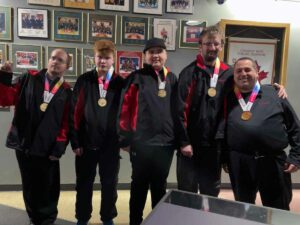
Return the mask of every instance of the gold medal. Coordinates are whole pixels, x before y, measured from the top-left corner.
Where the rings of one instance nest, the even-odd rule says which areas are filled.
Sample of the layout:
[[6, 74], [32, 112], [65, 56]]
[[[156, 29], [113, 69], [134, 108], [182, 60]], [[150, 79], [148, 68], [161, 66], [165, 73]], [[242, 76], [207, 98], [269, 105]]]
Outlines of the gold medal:
[[107, 103], [106, 99], [104, 98], [100, 98], [98, 101], [98, 105], [101, 107], [105, 107]]
[[247, 121], [251, 119], [252, 115], [253, 114], [249, 111], [244, 111], [241, 116], [241, 119], [245, 121]]
[[208, 89], [208, 94], [211, 98], [212, 97], [216, 96], [216, 89], [211, 87], [211, 88]]
[[158, 92], [158, 96], [163, 98], [166, 97], [166, 93], [167, 94], [165, 90], [164, 89], [160, 89]]
[[45, 112], [48, 106], [48, 103], [42, 103], [40, 106], [40, 110], [43, 112]]

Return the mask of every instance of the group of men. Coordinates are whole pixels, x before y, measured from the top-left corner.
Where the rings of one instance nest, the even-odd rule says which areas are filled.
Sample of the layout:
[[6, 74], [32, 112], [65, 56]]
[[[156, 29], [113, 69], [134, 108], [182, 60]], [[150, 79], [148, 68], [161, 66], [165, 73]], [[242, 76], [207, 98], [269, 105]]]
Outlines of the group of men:
[[[250, 58], [240, 58], [233, 67], [219, 60], [218, 56], [224, 45], [224, 35], [218, 26], [211, 26], [204, 29], [199, 40], [199, 56], [179, 74], [179, 79], [166, 67], [167, 53], [164, 40], [156, 38], [149, 39], [144, 47], [145, 63], [143, 68], [133, 72], [125, 79], [116, 74], [113, 67], [116, 50], [113, 43], [105, 40], [97, 41], [94, 46], [96, 68], [80, 76], [72, 90], [62, 77], [70, 62], [70, 58], [64, 50], [58, 48], [52, 52], [46, 69], [38, 72], [30, 71], [12, 84], [12, 67], [10, 63], [5, 63], [0, 72], [0, 105], [4, 106], [15, 105], [15, 113], [6, 145], [15, 150], [21, 173], [25, 206], [32, 225], [42, 225], [54, 224], [57, 216], [57, 206], [60, 188], [59, 171], [59, 159], [63, 154], [70, 139], [72, 149], [76, 156], [76, 213], [77, 225], [86, 225], [91, 217], [93, 186], [98, 165], [102, 190], [100, 215], [104, 225], [114, 225], [113, 219], [118, 215], [116, 207], [118, 174], [120, 165], [119, 148], [129, 152], [132, 166], [132, 178], [130, 192], [130, 225], [140, 225], [143, 220], [143, 212], [148, 191], [150, 187], [153, 208], [166, 192], [166, 185], [174, 150], [178, 148], [177, 159], [177, 177], [179, 189], [218, 197], [220, 189], [221, 165], [227, 164], [236, 200], [254, 203], [258, 189], [264, 205], [288, 210], [292, 191], [290, 173], [297, 171], [300, 165], [300, 124], [296, 114], [286, 99], [280, 97], [273, 86], [259, 86], [257, 64]], [[291, 150], [288, 156], [283, 150], [290, 144]], [[278, 92], [282, 96], [283, 88]]]

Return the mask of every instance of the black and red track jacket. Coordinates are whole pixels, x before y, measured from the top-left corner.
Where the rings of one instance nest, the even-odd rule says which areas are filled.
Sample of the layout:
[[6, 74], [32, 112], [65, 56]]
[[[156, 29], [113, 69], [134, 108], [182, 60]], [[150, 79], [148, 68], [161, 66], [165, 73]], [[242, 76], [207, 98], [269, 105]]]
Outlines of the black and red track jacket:
[[101, 107], [97, 104], [100, 97], [98, 83], [98, 75], [95, 69], [82, 75], [78, 78], [74, 88], [71, 106], [70, 121], [70, 140], [72, 149], [83, 148], [86, 150], [98, 150], [104, 147], [109, 148], [111, 144], [115, 146], [118, 144], [117, 125], [117, 118], [119, 107], [122, 90], [124, 83], [123, 78], [114, 73], [110, 81], [106, 97], [107, 103], [106, 107]]
[[210, 77], [213, 73], [213, 68], [209, 68], [205, 65], [202, 57], [198, 55], [196, 60], [182, 70], [179, 76], [178, 87], [178, 93], [177, 114], [179, 117], [179, 128], [180, 146], [185, 146], [191, 144], [196, 148], [207, 147], [216, 147], [215, 136], [217, 129], [218, 122], [220, 119], [223, 108], [223, 103], [226, 92], [230, 90], [233, 84], [233, 72], [230, 66], [222, 62], [221, 61], [218, 81], [216, 87], [217, 93], [215, 97], [210, 97], [207, 93], [210, 86]]
[[132, 144], [136, 144], [160, 146], [168, 146], [175, 145], [175, 118], [176, 120], [175, 112], [176, 108], [175, 107], [177, 92], [177, 78], [172, 72], [168, 72], [166, 79], [166, 85], [165, 89], [167, 93], [166, 97], [158, 97], [158, 80], [157, 75], [152, 66], [145, 64], [143, 69], [138, 70], [130, 74], [128, 78], [128, 82], [121, 106], [120, 119], [119, 123], [120, 125], [121, 147], [125, 147]]
[[[46, 69], [39, 71], [28, 71], [28, 73], [23, 75], [16, 84], [11, 84], [13, 74], [2, 71], [0, 71], [0, 106], [10, 106], [15, 105], [15, 112], [11, 128], [8, 135], [6, 145], [10, 148], [23, 151], [31, 155], [46, 157], [50, 155], [60, 157], [64, 154], [68, 141], [68, 117], [70, 105], [71, 93], [71, 88], [65, 81], [60, 87], [49, 104], [45, 112], [40, 111], [40, 106], [43, 102], [44, 85]], [[59, 79], [57, 78], [51, 83], [50, 87], [53, 87], [54, 85]]]

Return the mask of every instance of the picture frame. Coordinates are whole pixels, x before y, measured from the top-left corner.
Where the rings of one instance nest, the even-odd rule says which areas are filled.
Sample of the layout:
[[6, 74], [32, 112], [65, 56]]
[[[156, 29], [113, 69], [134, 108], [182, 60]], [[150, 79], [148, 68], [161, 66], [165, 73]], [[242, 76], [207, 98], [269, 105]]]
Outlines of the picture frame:
[[43, 5], [56, 6], [60, 6], [61, 4], [61, 0], [27, 0], [28, 5], [29, 4], [38, 5]]
[[116, 73], [117, 73], [124, 78], [126, 78], [130, 73], [143, 67], [143, 53], [139, 51], [117, 51], [116, 69]]
[[82, 48], [81, 57], [82, 55], [82, 74], [90, 71], [94, 69], [95, 68], [95, 64], [94, 51], [93, 49]]
[[93, 9], [94, 11], [95, 7], [95, 0], [80, 0], [82, 1], [74, 0], [64, 0], [63, 5], [63, 6], [67, 8], [71, 8], [88, 9]]
[[206, 26], [206, 21], [196, 21], [180, 20], [180, 27], [179, 44], [179, 48], [185, 48], [194, 49], [198, 49], [199, 47], [199, 38], [202, 31]]
[[189, 14], [193, 14], [194, 6], [194, 0], [166, 0], [166, 12], [169, 13], [174, 13]]
[[149, 30], [149, 18], [138, 17], [134, 17], [122, 16], [121, 19], [121, 44], [138, 45], [144, 45], [146, 42], [148, 38]]
[[4, 43], [1, 43], [0, 46], [0, 67], [2, 67], [4, 63], [8, 60], [8, 45]]
[[42, 60], [43, 54], [43, 50], [42, 46], [22, 44], [12, 44], [11, 53], [13, 64], [13, 71], [16, 73], [23, 73], [27, 71], [25, 70], [41, 70], [43, 67], [43, 58]]
[[129, 1], [131, 0], [99, 0], [99, 8], [103, 10], [121, 11], [125, 12], [129, 12]]
[[68, 80], [73, 80], [77, 78], [77, 65], [78, 67], [77, 60], [77, 48], [69, 47], [50, 46], [49, 46], [47, 48], [47, 58], [46, 60], [47, 62], [51, 55], [51, 53], [52, 51], [58, 48], [65, 50], [71, 57], [71, 61], [69, 69], [65, 72], [64, 77]]
[[150, 0], [152, 1], [146, 0], [133, 0], [133, 12], [136, 13], [149, 14], [154, 15], [152, 14], [158, 15], [162, 15], [162, 4], [163, 0]]
[[54, 11], [53, 14], [53, 39], [56, 41], [66, 41], [83, 42], [83, 14], [80, 12], [74, 12], [58, 11]]
[[103, 40], [103, 39], [112, 41], [112, 42], [116, 43], [116, 36], [117, 20], [117, 16], [115, 15], [107, 15], [93, 14], [89, 14], [88, 17], [88, 42], [92, 43], [98, 40]]
[[18, 36], [21, 37], [44, 38], [48, 38], [48, 10], [39, 9], [19, 8], [17, 9], [18, 21]]
[[10, 7], [1, 6], [0, 9], [0, 40], [12, 40], [12, 8]]
[[176, 47], [176, 36], [177, 24], [177, 20], [175, 19], [162, 19], [154, 18], [153, 21], [153, 37], [155, 37], [163, 39], [167, 48], [167, 50], [171, 50], [175, 51]]

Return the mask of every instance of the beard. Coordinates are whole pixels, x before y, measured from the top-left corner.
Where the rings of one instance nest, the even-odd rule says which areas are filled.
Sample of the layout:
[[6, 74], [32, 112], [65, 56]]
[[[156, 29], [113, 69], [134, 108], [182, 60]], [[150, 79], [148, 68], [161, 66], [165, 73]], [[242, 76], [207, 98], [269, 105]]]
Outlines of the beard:
[[215, 61], [217, 59], [218, 55], [219, 54], [215, 51], [210, 51], [212, 52], [208, 52], [204, 57], [205, 61], [210, 63]]

